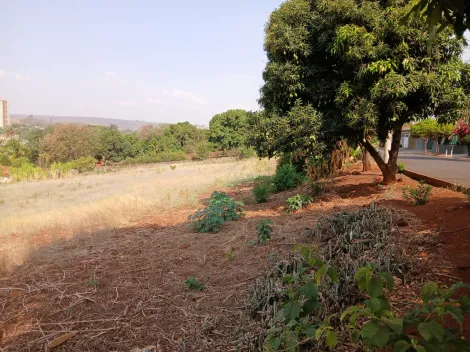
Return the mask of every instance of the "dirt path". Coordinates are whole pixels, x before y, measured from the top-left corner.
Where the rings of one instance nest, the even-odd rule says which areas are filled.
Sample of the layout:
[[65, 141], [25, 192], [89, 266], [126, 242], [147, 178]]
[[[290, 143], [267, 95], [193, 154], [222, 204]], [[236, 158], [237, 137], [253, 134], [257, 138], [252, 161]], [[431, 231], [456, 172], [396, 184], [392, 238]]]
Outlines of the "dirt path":
[[[299, 233], [306, 227], [312, 227], [320, 215], [334, 211], [353, 208], [375, 202], [411, 211], [424, 221], [420, 224], [410, 221], [403, 233], [444, 227], [436, 245], [424, 245], [420, 258], [423, 272], [434, 275], [437, 281], [452, 280], [458, 275], [469, 282], [468, 229], [460, 229], [467, 225], [470, 218], [470, 206], [466, 204], [462, 195], [446, 190], [435, 189], [430, 203], [419, 208], [401, 201], [401, 186], [416, 182], [405, 178], [401, 183], [385, 187], [375, 184], [376, 172], [359, 175], [348, 174], [333, 180], [327, 185], [328, 192], [315, 200], [313, 204], [299, 213], [289, 214], [284, 211], [285, 198], [303, 191], [296, 190], [273, 195], [268, 203], [260, 205], [253, 203], [250, 184], [230, 191], [232, 196], [245, 202], [246, 219], [226, 224], [219, 234], [196, 234], [188, 226], [186, 217], [196, 209], [190, 208], [159, 214], [128, 227], [59, 241], [40, 248], [27, 259], [26, 263], [0, 278], [0, 345], [4, 351], [44, 351], [45, 343], [67, 332], [79, 333], [53, 351], [128, 351], [133, 348], [151, 345], [159, 346], [161, 351], [229, 351], [246, 345], [246, 336], [257, 332], [249, 331], [250, 322], [244, 310], [248, 285], [269, 267], [271, 261], [286, 254], [294, 244], [306, 241]], [[263, 218], [271, 218], [275, 224], [273, 238], [266, 246], [252, 246], [247, 243], [256, 237], [256, 224]], [[195, 276], [207, 285], [204, 291], [187, 291], [183, 283], [189, 276]], [[457, 271], [446, 259], [462, 269]], [[425, 238], [430, 232], [422, 232]]]

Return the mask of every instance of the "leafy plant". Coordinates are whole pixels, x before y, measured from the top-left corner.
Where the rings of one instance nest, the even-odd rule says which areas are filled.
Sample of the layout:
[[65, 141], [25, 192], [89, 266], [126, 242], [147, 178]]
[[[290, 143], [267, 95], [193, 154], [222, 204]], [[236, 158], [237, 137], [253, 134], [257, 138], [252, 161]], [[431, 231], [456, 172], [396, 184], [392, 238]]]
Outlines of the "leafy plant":
[[71, 164], [72, 168], [78, 170], [80, 173], [94, 170], [96, 162], [94, 158], [90, 156], [86, 157], [82, 157], [78, 159], [71, 162]]
[[288, 207], [288, 212], [294, 212], [301, 209], [305, 207], [313, 201], [312, 197], [305, 195], [296, 194], [298, 195], [291, 197], [286, 200]]
[[258, 203], [264, 203], [268, 201], [268, 197], [270, 189], [270, 184], [267, 182], [258, 182], [260, 183], [256, 183], [253, 189], [253, 193], [256, 201]]
[[405, 165], [402, 163], [398, 163], [397, 168], [398, 173], [402, 174], [405, 170]]
[[190, 276], [189, 278], [184, 281], [184, 283], [187, 289], [200, 291], [204, 289], [205, 285], [195, 277], [194, 276]]
[[418, 186], [415, 188], [408, 186], [403, 187], [403, 196], [407, 201], [412, 202], [416, 205], [423, 205], [427, 203], [432, 193], [432, 186], [428, 185], [423, 181], [420, 181]]
[[427, 283], [423, 286], [421, 298], [423, 303], [418, 305], [412, 309], [403, 317], [397, 317], [390, 305], [386, 293], [393, 291], [394, 281], [391, 274], [377, 272], [375, 263], [367, 266], [360, 268], [355, 275], [359, 290], [366, 293], [369, 297], [362, 305], [349, 307], [341, 314], [341, 322], [349, 316], [348, 328], [352, 342], [356, 343], [361, 340], [366, 348], [372, 350], [378, 350], [388, 346], [393, 347], [393, 351], [466, 351], [470, 350], [470, 344], [457, 336], [452, 328], [447, 328], [448, 324], [443, 324], [453, 319], [461, 328], [464, 318], [464, 314], [470, 312], [470, 299], [466, 296], [462, 296], [457, 300], [452, 298], [458, 289], [470, 286], [469, 284], [459, 283], [453, 285], [448, 289], [441, 289], [436, 282]]
[[302, 176], [296, 171], [295, 167], [289, 164], [283, 164], [277, 169], [275, 174], [272, 179], [273, 187], [274, 192], [279, 192], [294, 188], [298, 186], [302, 181]]
[[88, 284], [89, 287], [97, 288], [98, 287], [100, 283], [95, 279], [89, 279], [87, 284]]
[[316, 182], [312, 182], [310, 185], [311, 192], [312, 196], [317, 196], [323, 193], [324, 192], [324, 188], [320, 183]]
[[199, 210], [194, 214], [189, 216], [188, 219], [192, 221], [193, 228], [197, 231], [202, 233], [211, 232], [219, 232], [221, 228], [226, 221], [231, 221], [236, 220], [244, 216], [242, 207], [244, 203], [237, 201], [235, 201], [224, 192], [220, 192], [214, 191], [209, 202], [208, 207]]
[[233, 248], [232, 248], [225, 253], [225, 256], [230, 262], [233, 258]]
[[268, 240], [272, 239], [271, 238], [272, 228], [273, 222], [269, 219], [262, 219], [257, 226], [257, 243], [259, 243], [266, 244]]

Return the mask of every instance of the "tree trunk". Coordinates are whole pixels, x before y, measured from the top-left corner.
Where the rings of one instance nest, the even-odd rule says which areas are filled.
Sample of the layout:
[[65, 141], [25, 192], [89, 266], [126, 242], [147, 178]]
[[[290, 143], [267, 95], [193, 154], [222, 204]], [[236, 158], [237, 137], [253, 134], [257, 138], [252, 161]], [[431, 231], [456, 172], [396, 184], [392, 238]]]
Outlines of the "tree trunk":
[[363, 172], [371, 171], [372, 170], [372, 166], [369, 152], [364, 148], [363, 149], [363, 154], [362, 152], [363, 159], [362, 157], [363, 168]]
[[425, 137], [424, 140], [424, 154], [427, 154], [427, 147], [428, 141], [428, 137]]
[[397, 161], [401, 138], [401, 130], [402, 126], [398, 126], [398, 128], [393, 132], [392, 139], [391, 148], [389, 154], [389, 159], [387, 164], [380, 155], [378, 151], [372, 146], [368, 140], [364, 140], [359, 143], [367, 150], [377, 164], [381, 171], [383, 176], [383, 182], [386, 183], [396, 182]]
[[438, 138], [434, 138], [435, 143], [436, 155], [439, 155], [439, 140]]

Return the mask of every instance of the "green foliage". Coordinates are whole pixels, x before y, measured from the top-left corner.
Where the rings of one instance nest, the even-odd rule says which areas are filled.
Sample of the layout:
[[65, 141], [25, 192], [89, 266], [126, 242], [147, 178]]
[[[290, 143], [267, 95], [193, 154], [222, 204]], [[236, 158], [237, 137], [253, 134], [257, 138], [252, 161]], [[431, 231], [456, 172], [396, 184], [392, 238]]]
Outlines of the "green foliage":
[[225, 256], [230, 262], [233, 258], [233, 248], [232, 248], [225, 253]]
[[18, 166], [9, 168], [9, 172], [11, 179], [15, 182], [29, 181], [45, 179], [49, 178], [49, 173], [45, 170], [43, 170], [37, 166], [31, 163], [27, 162], [23, 162]]
[[408, 311], [404, 317], [397, 317], [388, 300], [386, 292], [392, 292], [394, 285], [394, 280], [391, 274], [378, 272], [374, 263], [367, 266], [360, 268], [355, 275], [359, 290], [366, 293], [369, 297], [362, 305], [349, 307], [341, 315], [341, 322], [349, 315], [349, 324], [345, 326], [350, 332], [351, 340], [355, 344], [361, 341], [368, 350], [380, 350], [388, 346], [395, 351], [466, 351], [470, 350], [470, 344], [456, 335], [454, 329], [448, 327], [448, 322], [453, 319], [461, 328], [464, 319], [464, 315], [470, 311], [470, 299], [466, 296], [461, 296], [458, 300], [453, 298], [458, 289], [470, 287], [470, 284], [458, 283], [453, 285], [448, 289], [440, 289], [436, 283], [432, 282], [424, 285], [422, 291], [422, 304], [417, 305]]
[[60, 163], [62, 162], [55, 162], [51, 164], [50, 169], [53, 178], [58, 178], [62, 176], [67, 176], [70, 171], [73, 167], [72, 162]]
[[259, 243], [266, 244], [268, 240], [272, 239], [271, 238], [272, 228], [273, 222], [269, 219], [263, 219], [258, 223], [257, 228], [257, 243]]
[[429, 199], [432, 194], [432, 186], [428, 185], [423, 181], [420, 181], [418, 186], [415, 188], [408, 186], [403, 187], [402, 191], [403, 193], [403, 198], [408, 201], [412, 202], [416, 205], [423, 205], [427, 203]]
[[0, 154], [0, 165], [7, 166], [11, 166], [11, 162], [7, 155], [4, 154]]
[[251, 158], [255, 156], [256, 156], [256, 152], [253, 147], [252, 147], [244, 145], [238, 149], [238, 159], [241, 160]]
[[187, 289], [201, 291], [205, 288], [205, 285], [195, 277], [194, 276], [190, 276], [189, 278], [184, 281], [184, 283]]
[[275, 174], [272, 179], [273, 188], [274, 192], [279, 192], [294, 188], [298, 186], [302, 182], [303, 178], [296, 170], [295, 167], [289, 164], [284, 164], [277, 169]]
[[401, 174], [405, 171], [405, 165], [402, 163], [398, 163], [397, 168], [397, 172]]
[[24, 157], [13, 158], [11, 162], [11, 167], [18, 168], [19, 168], [24, 164], [31, 164], [31, 162], [29, 159], [29, 158], [22, 156]]
[[349, 150], [350, 157], [354, 159], [354, 161], [358, 161], [362, 160], [362, 150], [359, 148], [352, 148], [352, 146]]
[[256, 182], [253, 191], [254, 196], [257, 203], [264, 203], [268, 201], [269, 191], [270, 193], [271, 188], [270, 179], [267, 181], [260, 181]]
[[294, 212], [303, 208], [312, 203], [313, 200], [311, 196], [297, 194], [296, 196], [291, 197], [286, 200], [286, 202], [288, 206], [288, 212]]
[[313, 197], [317, 196], [321, 194], [325, 191], [324, 187], [319, 183], [317, 182], [311, 182], [310, 185], [311, 193]]
[[90, 156], [86, 156], [88, 157], [82, 157], [78, 159], [71, 162], [71, 167], [74, 169], [78, 170], [80, 173], [94, 170], [96, 162], [94, 158]]
[[88, 287], [92, 287], [95, 288], [99, 287], [100, 283], [95, 279], [89, 279], [87, 283]]
[[223, 150], [228, 150], [243, 147], [245, 143], [247, 130], [248, 126], [247, 121], [248, 112], [244, 110], [229, 110], [227, 111], [216, 115], [211, 119], [209, 124], [210, 132], [209, 140]]
[[244, 203], [232, 200], [226, 193], [214, 191], [211, 196], [211, 198], [207, 207], [199, 210], [193, 215], [191, 215], [187, 218], [192, 221], [192, 225], [195, 230], [202, 233], [211, 232], [219, 232], [225, 222], [236, 220], [244, 216], [242, 207]]
[[173, 170], [177, 169], [176, 168], [176, 165], [170, 165], [170, 169]]

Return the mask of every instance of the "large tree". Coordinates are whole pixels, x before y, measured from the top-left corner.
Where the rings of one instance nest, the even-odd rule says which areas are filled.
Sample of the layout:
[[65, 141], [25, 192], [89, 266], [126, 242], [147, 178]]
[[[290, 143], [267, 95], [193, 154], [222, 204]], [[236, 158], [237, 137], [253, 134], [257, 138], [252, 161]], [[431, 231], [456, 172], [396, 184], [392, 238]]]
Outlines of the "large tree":
[[248, 112], [240, 109], [230, 110], [216, 115], [211, 119], [209, 124], [210, 130], [209, 138], [212, 143], [214, 143], [223, 150], [228, 150], [241, 147], [245, 143], [247, 130], [247, 122]]
[[[383, 173], [385, 182], [394, 181], [397, 167], [397, 160], [401, 137], [401, 131], [404, 124], [434, 115], [441, 122], [453, 120], [464, 99], [464, 93], [460, 83], [462, 42], [452, 37], [450, 30], [445, 30], [437, 35], [431, 51], [427, 51], [427, 34], [422, 32], [423, 20], [414, 19], [405, 26], [401, 22], [412, 6], [401, 0], [377, 1], [335, 0], [288, 0], [279, 9], [273, 12], [266, 27], [265, 49], [269, 59], [263, 75], [265, 83], [261, 90], [260, 102], [269, 114], [286, 114], [298, 99], [305, 105], [309, 104], [321, 113], [323, 120], [320, 138], [327, 146], [333, 145], [340, 139], [347, 139], [358, 143], [370, 153]], [[389, 162], [385, 162], [369, 140], [375, 137], [384, 142], [390, 132], [393, 136]]]

